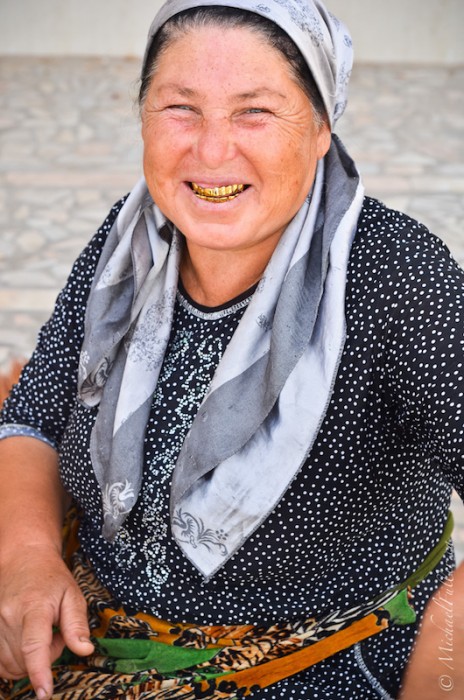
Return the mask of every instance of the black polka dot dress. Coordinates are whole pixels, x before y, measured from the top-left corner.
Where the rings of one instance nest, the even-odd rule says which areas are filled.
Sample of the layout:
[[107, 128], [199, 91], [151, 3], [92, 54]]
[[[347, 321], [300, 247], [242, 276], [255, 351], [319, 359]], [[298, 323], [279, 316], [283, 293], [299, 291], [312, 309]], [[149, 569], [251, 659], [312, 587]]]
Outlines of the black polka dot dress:
[[[212, 579], [206, 583], [172, 540], [169, 522], [170, 481], [178, 452], [212, 378], [215, 369], [249, 301], [252, 290], [221, 308], [198, 307], [181, 288], [178, 293], [171, 336], [146, 429], [144, 473], [140, 499], [111, 545], [101, 537], [101, 498], [89, 457], [89, 440], [97, 409], [82, 408], [74, 399], [86, 301], [102, 245], [121, 204], [117, 205], [75, 265], [50, 321], [42, 329], [36, 350], [2, 415], [0, 437], [25, 432], [49, 441], [60, 450], [62, 478], [67, 489], [85, 509], [80, 540], [99, 577], [129, 612], [141, 609], [172, 621], [196, 621], [200, 623], [270, 623], [352, 606], [404, 580], [420, 564], [441, 535], [447, 515], [452, 487], [464, 494], [463, 364], [464, 360], [464, 275], [442, 243], [415, 221], [366, 198], [351, 254], [346, 303], [347, 339], [329, 409], [309, 458], [272, 514]], [[253, 698], [316, 700], [397, 698], [401, 679], [414, 638], [415, 626], [394, 627], [273, 687], [254, 693]], [[416, 590], [414, 604], [420, 615], [427, 599], [455, 564], [451, 546], [441, 563]]]

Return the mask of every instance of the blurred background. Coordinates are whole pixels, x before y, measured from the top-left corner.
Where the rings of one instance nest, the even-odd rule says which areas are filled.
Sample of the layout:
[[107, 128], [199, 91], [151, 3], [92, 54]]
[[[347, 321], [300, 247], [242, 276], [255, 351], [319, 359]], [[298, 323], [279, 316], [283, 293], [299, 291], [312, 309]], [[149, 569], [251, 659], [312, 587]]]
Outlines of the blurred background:
[[[2, 54], [140, 56], [143, 51], [148, 27], [159, 5], [160, 0], [73, 0], [0, 0], [0, 49]], [[365, 62], [402, 62], [451, 64], [464, 63], [464, 44], [462, 37], [464, 18], [464, 3], [459, 0], [390, 0], [328, 0], [327, 4], [330, 10], [347, 24], [351, 31], [355, 44], [357, 60]]]
[[[71, 264], [106, 215], [113, 202], [128, 191], [141, 174], [140, 127], [136, 103], [140, 62], [148, 29], [159, 3], [141, 0], [0, 0], [0, 370], [8, 368], [13, 358], [29, 356], [34, 346], [38, 329], [51, 312], [56, 295], [64, 283]], [[464, 0], [326, 0], [329, 8], [349, 26], [354, 41], [355, 59], [348, 109], [336, 129], [357, 163], [368, 193], [420, 220], [445, 241], [458, 261], [464, 266]], [[454, 498], [454, 506], [458, 524], [455, 535], [460, 558], [464, 558], [464, 511]]]

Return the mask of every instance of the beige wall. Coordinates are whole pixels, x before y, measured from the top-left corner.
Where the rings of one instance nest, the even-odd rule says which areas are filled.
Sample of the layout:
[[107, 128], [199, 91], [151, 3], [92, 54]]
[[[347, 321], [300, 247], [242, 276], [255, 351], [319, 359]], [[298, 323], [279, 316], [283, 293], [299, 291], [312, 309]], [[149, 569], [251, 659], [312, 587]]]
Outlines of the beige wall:
[[[147, 29], [160, 0], [0, 0], [0, 54], [140, 55], [143, 49]], [[450, 64], [464, 63], [464, 0], [327, 0], [328, 7], [347, 23], [353, 35], [357, 60], [375, 62], [410, 62]]]

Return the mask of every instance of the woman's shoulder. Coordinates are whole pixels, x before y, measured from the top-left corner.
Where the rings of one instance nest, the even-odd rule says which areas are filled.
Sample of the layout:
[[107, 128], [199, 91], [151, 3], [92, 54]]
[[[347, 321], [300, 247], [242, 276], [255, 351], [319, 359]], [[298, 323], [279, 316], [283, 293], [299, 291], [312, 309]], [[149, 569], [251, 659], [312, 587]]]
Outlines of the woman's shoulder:
[[351, 266], [366, 264], [370, 267], [375, 263], [378, 268], [391, 268], [392, 264], [396, 268], [412, 267], [417, 269], [431, 265], [449, 265], [457, 270], [461, 270], [453, 259], [445, 243], [422, 223], [405, 213], [388, 207], [377, 199], [366, 197], [358, 220], [357, 229], [352, 249], [351, 260]]
[[366, 197], [358, 222], [357, 229], [351, 252], [348, 275], [349, 297], [353, 300], [368, 295], [385, 298], [425, 295], [429, 297], [441, 293], [446, 294], [452, 291], [454, 299], [459, 297], [464, 305], [464, 272], [453, 258], [444, 242], [428, 230], [426, 226], [405, 213], [391, 209], [378, 200]]
[[90, 286], [106, 241], [116, 219], [126, 200], [128, 195], [125, 195], [112, 206], [103, 222], [83, 249], [73, 264], [65, 287], [62, 291], [63, 295], [68, 289], [76, 286], [85, 288]]
[[424, 224], [403, 212], [390, 208], [380, 201], [370, 197], [365, 197], [358, 223], [355, 243], [365, 246], [379, 246], [383, 248], [401, 247], [415, 242], [426, 247], [433, 247], [446, 248], [443, 242], [427, 228]]
[[127, 194], [122, 197], [112, 206], [103, 222], [92, 237], [87, 245], [82, 252], [84, 255], [87, 250], [92, 249], [95, 253], [99, 254], [104, 245], [116, 219], [129, 195]]

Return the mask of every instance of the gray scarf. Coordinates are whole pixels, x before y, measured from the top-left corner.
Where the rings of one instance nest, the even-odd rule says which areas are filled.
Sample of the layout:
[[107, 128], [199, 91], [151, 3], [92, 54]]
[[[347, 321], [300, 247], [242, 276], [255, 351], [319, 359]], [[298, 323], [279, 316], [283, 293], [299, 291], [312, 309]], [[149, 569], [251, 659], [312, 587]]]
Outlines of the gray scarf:
[[[253, 297], [218, 366], [209, 389], [183, 445], [174, 469], [171, 493], [171, 527], [174, 538], [197, 569], [208, 579], [230, 558], [276, 506], [308, 456], [328, 407], [344, 343], [345, 333], [344, 300], [349, 253], [363, 199], [363, 191], [356, 168], [335, 136], [328, 154], [319, 163], [312, 192], [284, 232]], [[127, 199], [110, 232], [97, 269], [88, 304], [78, 386], [79, 399], [87, 406], [100, 406], [91, 439], [91, 459], [103, 496], [104, 536], [111, 541], [137, 501], [142, 481], [144, 435], [154, 392], [170, 334], [183, 241], [182, 236], [160, 212], [141, 180]], [[162, 21], [184, 8], [193, 4], [182, 0], [172, 0], [161, 9]], [[304, 4], [288, 2], [275, 4], [281, 14]]]

